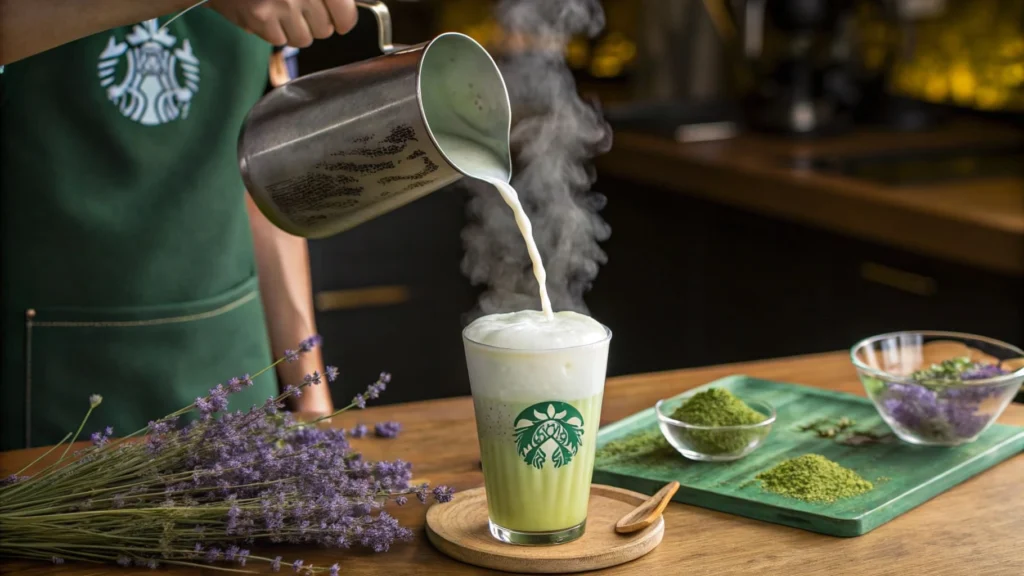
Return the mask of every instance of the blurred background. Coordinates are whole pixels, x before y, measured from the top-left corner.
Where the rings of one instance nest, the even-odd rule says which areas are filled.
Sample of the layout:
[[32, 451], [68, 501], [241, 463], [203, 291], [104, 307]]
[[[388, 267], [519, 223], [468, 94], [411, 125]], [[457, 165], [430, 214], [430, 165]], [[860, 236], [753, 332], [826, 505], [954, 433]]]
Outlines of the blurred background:
[[[615, 132], [612, 150], [596, 159], [597, 190], [609, 200], [601, 213], [613, 232], [602, 245], [608, 257], [585, 301], [592, 315], [614, 330], [609, 376], [844, 349], [863, 337], [903, 329], [966, 330], [1024, 346], [1024, 0], [603, 0], [606, 28], [593, 38], [575, 37], [564, 51], [581, 95], [599, 104]], [[342, 404], [384, 369], [394, 373], [395, 383], [383, 400], [395, 402], [469, 394], [460, 332], [480, 293], [460, 271], [467, 191], [458, 184], [333, 238], [310, 242], [318, 318], [327, 360], [342, 367], [344, 385], [334, 390]], [[485, 0], [394, 0], [390, 2], [397, 42], [417, 44], [445, 31], [464, 32], [485, 45], [498, 59], [509, 44]], [[374, 20], [363, 14], [354, 33], [319, 42], [295, 56], [300, 75], [377, 55]], [[549, 43], [524, 37], [520, 49], [548, 50]]]

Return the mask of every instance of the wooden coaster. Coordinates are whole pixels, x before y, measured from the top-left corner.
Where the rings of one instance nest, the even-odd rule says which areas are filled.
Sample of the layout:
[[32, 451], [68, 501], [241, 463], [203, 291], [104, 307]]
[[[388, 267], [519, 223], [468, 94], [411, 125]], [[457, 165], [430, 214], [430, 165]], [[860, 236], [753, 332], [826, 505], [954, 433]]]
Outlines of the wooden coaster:
[[662, 518], [644, 530], [626, 535], [616, 534], [614, 526], [620, 518], [645, 501], [647, 496], [631, 491], [604, 485], [592, 485], [585, 535], [577, 540], [566, 544], [547, 546], [522, 546], [498, 542], [489, 533], [485, 491], [483, 487], [455, 494], [453, 502], [441, 505], [433, 505], [426, 514], [427, 535], [431, 543], [443, 553], [459, 561], [482, 567], [513, 572], [546, 574], [579, 572], [615, 566], [638, 558], [653, 550], [661, 541], [664, 534], [664, 522]]

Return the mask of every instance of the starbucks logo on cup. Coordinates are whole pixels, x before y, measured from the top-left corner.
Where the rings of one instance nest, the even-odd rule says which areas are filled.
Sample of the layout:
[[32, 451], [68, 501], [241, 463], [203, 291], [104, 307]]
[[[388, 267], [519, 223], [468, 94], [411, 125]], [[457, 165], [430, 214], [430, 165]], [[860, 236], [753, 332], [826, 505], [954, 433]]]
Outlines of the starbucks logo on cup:
[[542, 469], [549, 456], [555, 469], [570, 463], [582, 444], [584, 432], [584, 421], [580, 412], [573, 406], [563, 402], [549, 401], [535, 404], [522, 411], [514, 420], [515, 435], [518, 453], [525, 463], [537, 469]]

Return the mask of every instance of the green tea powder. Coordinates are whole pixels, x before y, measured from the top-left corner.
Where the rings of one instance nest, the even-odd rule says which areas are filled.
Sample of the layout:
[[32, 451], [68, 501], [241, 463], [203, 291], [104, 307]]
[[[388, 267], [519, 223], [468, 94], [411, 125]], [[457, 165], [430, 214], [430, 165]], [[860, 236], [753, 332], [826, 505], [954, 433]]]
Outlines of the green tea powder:
[[601, 461], [634, 461], [649, 457], [657, 458], [676, 455], [674, 451], [664, 438], [660, 430], [656, 428], [628, 436], [624, 438], [612, 441], [598, 448], [596, 454], [596, 460]]
[[681, 406], [673, 412], [672, 418], [691, 424], [701, 426], [731, 426], [756, 424], [765, 420], [766, 416], [754, 410], [726, 389], [716, 388], [711, 388], [692, 396]]
[[763, 489], [767, 491], [808, 502], [827, 503], [846, 498], [857, 496], [873, 489], [873, 484], [852, 471], [820, 455], [814, 454], [808, 454], [783, 461], [772, 468], [757, 475]]
[[[693, 425], [712, 427], [749, 425], [761, 423], [768, 417], [753, 409], [727, 390], [719, 388], [711, 388], [694, 395], [672, 413], [671, 418]], [[714, 455], [736, 452], [742, 449], [765, 431], [756, 428], [755, 430], [686, 430], [678, 433], [684, 435], [687, 443], [693, 449], [704, 454]]]

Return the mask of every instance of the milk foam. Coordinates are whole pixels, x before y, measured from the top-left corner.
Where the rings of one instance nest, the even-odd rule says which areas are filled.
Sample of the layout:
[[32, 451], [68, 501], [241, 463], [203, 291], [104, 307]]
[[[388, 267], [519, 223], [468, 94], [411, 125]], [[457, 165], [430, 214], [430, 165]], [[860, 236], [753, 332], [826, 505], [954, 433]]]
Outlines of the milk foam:
[[556, 313], [550, 321], [542, 312], [530, 310], [510, 313], [487, 315], [476, 320], [465, 329], [465, 336], [475, 342], [495, 347], [519, 350], [552, 350], [590, 344], [605, 339], [607, 333], [605, 327], [591, 317], [571, 311], [563, 311]]
[[609, 340], [606, 328], [592, 318], [570, 311], [557, 312], [550, 321], [540, 311], [523, 311], [485, 316], [471, 323], [464, 332], [467, 363], [473, 396], [508, 402], [568, 401], [589, 398], [603, 392]]

